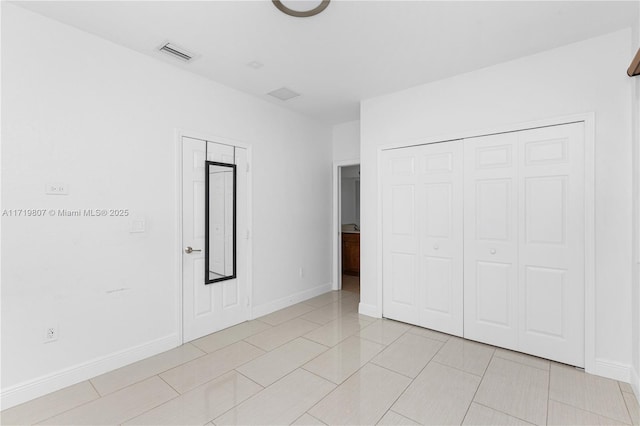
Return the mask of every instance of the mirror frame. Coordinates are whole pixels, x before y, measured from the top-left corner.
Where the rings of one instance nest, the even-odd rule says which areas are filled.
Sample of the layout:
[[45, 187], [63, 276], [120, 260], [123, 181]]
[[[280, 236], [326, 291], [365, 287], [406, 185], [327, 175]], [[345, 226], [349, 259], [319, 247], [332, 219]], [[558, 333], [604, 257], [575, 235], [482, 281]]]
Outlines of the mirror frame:
[[[237, 168], [235, 164], [212, 161], [205, 161], [205, 254], [205, 285], [238, 278], [237, 277], [237, 256], [236, 252], [237, 242], [237, 199]], [[233, 237], [232, 241], [233, 263], [233, 270], [232, 275], [214, 279], [209, 279], [209, 272], [210, 229], [209, 219], [210, 215], [210, 168], [213, 166], [218, 166], [231, 168], [233, 173]]]

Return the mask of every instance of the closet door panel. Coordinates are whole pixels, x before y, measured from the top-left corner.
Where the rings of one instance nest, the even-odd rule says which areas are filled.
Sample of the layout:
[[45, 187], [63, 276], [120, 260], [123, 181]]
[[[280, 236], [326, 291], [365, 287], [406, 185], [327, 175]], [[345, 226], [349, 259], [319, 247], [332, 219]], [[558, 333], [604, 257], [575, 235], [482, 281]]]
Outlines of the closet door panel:
[[465, 181], [464, 222], [464, 336], [468, 338], [512, 349], [517, 348], [517, 303], [518, 297], [517, 256], [517, 135], [511, 133], [464, 140]]
[[463, 195], [463, 162], [461, 141], [425, 145], [421, 148], [418, 158], [416, 178], [419, 186], [419, 194], [417, 207], [418, 229], [420, 245], [418, 295], [419, 325], [458, 336], [463, 335], [463, 247], [462, 213]]
[[520, 350], [532, 354], [577, 366], [584, 366], [584, 149], [583, 123], [579, 123], [518, 132], [519, 144], [522, 148], [520, 153], [519, 166], [521, 178], [519, 184], [519, 224], [521, 236], [519, 246], [519, 278], [522, 289], [519, 302], [520, 330]]
[[416, 219], [417, 215], [416, 196], [417, 189], [416, 174], [416, 156], [419, 148], [406, 148], [397, 150], [385, 151], [383, 155], [383, 252], [383, 313], [385, 317], [414, 324], [418, 324], [418, 314], [416, 300], [416, 283], [418, 278], [419, 256], [419, 243]]
[[460, 336], [463, 332], [462, 207], [462, 166], [462, 149], [459, 141], [385, 151], [383, 155], [383, 316]]

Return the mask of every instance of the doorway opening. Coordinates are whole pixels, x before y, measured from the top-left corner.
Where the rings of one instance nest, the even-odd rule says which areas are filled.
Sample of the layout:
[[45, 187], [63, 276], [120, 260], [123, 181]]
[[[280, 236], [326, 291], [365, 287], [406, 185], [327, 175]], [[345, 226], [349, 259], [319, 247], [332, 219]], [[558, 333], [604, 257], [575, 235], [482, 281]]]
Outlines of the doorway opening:
[[334, 276], [335, 288], [354, 293], [359, 296], [360, 292], [360, 165], [358, 160], [336, 163], [334, 169], [334, 205], [336, 206], [334, 218], [335, 242]]

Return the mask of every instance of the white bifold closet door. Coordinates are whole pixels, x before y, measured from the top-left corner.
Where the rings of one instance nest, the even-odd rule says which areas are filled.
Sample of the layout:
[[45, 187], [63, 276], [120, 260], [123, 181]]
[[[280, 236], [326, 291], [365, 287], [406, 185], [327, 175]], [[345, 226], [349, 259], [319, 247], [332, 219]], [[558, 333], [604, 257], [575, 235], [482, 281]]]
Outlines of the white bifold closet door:
[[461, 336], [463, 329], [463, 235], [462, 230], [463, 198], [462, 149], [461, 140], [442, 143], [386, 151], [384, 156], [383, 215], [383, 275], [384, 285], [383, 310], [386, 317]]
[[518, 206], [517, 149], [518, 133], [514, 132], [465, 140], [464, 152], [465, 174], [464, 229], [465, 283], [464, 287], [465, 307], [465, 337], [493, 344], [504, 348], [517, 349], [518, 343]]
[[584, 366], [584, 142], [582, 122], [465, 140], [465, 213], [465, 286], [465, 337], [578, 366]]
[[583, 122], [433, 144], [391, 150], [383, 152], [383, 316], [577, 366], [584, 366], [584, 273], [585, 251], [584, 137]]

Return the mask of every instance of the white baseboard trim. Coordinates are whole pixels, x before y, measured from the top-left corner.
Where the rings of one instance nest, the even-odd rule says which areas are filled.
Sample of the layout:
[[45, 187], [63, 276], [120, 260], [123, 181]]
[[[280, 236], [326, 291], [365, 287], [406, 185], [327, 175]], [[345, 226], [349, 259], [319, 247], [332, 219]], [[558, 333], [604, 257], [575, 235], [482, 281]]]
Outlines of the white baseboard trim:
[[127, 349], [70, 367], [3, 389], [0, 393], [0, 406], [3, 410], [94, 377], [143, 359], [174, 348], [180, 345], [177, 333], [167, 336]]
[[359, 314], [360, 314], [376, 318], [381, 318], [383, 314], [379, 311], [378, 306], [361, 303], [359, 303], [358, 310]]
[[599, 359], [595, 359], [595, 371], [586, 371], [589, 373], [624, 382], [629, 383], [631, 379], [631, 366], [629, 365], [607, 360]]
[[634, 368], [632, 368], [631, 371], [631, 382], [630, 382], [636, 398], [640, 404], [640, 372], [639, 372]]
[[253, 307], [251, 311], [251, 319], [257, 318], [292, 305], [328, 292], [333, 290], [333, 283], [327, 283], [299, 292], [277, 300]]

